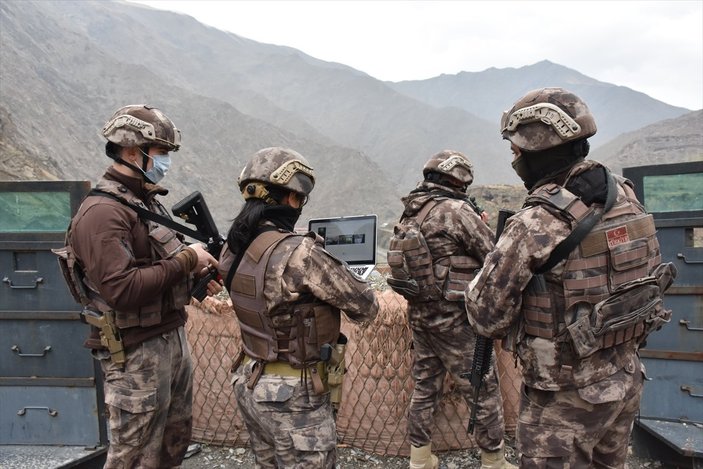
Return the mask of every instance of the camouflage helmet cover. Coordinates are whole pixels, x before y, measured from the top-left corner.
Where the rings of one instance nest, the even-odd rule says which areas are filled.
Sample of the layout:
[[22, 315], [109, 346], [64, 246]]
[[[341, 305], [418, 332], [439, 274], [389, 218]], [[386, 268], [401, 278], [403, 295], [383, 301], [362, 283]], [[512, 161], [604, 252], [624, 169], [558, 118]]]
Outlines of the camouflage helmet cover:
[[558, 146], [570, 141], [585, 139], [595, 134], [597, 130], [594, 118], [584, 101], [574, 94], [562, 88], [543, 88], [531, 91], [517, 101], [510, 110], [504, 112], [501, 119], [500, 130], [503, 137], [521, 149], [527, 151], [541, 151]]
[[246, 193], [245, 188], [249, 183], [256, 182], [278, 186], [308, 196], [312, 190], [315, 182], [314, 171], [309, 162], [304, 157], [294, 150], [278, 147], [270, 147], [259, 150], [250, 160], [243, 169], [238, 179], [238, 185], [245, 198], [254, 197], [260, 197], [253, 192]]
[[180, 132], [166, 115], [158, 109], [147, 105], [141, 104], [137, 105], [128, 105], [118, 109], [103, 127], [102, 134], [107, 140], [119, 146], [126, 147], [149, 145], [158, 145], [166, 147], [170, 151], [178, 151], [181, 140]]
[[423, 175], [427, 176], [428, 173], [433, 172], [450, 176], [458, 180], [464, 185], [470, 185], [473, 181], [473, 169], [472, 165], [466, 156], [457, 151], [449, 150], [443, 150], [430, 158], [426, 163], [423, 169]]

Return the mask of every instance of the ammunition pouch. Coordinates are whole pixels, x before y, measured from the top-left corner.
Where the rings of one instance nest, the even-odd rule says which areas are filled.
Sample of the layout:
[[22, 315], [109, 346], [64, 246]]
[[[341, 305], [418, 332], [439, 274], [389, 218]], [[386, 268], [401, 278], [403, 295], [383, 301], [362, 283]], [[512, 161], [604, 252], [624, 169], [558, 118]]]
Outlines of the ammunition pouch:
[[475, 276], [478, 269], [482, 266], [476, 259], [468, 256], [449, 256], [450, 263], [444, 284], [443, 293], [444, 299], [448, 301], [464, 301], [464, 294], [469, 284]]
[[81, 321], [98, 329], [101, 343], [109, 352], [111, 361], [117, 365], [123, 366], [126, 360], [124, 347], [119, 330], [115, 324], [114, 313], [112, 311], [102, 314], [85, 307], [80, 315]]

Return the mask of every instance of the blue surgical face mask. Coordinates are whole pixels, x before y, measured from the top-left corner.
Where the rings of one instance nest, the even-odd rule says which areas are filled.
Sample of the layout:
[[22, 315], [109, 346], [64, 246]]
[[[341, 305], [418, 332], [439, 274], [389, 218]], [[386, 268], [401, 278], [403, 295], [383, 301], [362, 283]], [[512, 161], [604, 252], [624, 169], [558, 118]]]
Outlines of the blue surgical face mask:
[[153, 165], [150, 169], [145, 172], [146, 177], [150, 180], [155, 184], [156, 184], [162, 180], [168, 171], [171, 165], [171, 158], [168, 153], [164, 154], [149, 156], [153, 161]]

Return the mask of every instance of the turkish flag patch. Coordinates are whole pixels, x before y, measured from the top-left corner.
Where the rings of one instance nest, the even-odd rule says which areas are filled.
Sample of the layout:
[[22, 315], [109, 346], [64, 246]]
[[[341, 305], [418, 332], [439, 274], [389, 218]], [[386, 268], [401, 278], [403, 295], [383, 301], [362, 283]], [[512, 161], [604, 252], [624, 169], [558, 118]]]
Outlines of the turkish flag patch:
[[608, 247], [611, 248], [618, 245], [629, 242], [630, 240], [626, 224], [625, 225], [606, 231], [606, 236]]

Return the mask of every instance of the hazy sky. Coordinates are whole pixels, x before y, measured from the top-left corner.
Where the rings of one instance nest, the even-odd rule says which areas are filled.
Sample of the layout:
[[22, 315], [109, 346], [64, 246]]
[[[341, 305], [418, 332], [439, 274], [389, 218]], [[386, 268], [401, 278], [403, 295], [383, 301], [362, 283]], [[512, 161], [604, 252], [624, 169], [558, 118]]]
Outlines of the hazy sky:
[[671, 1], [400, 1], [207, 1], [137, 0], [155, 8], [186, 13], [201, 22], [260, 42], [289, 46], [322, 60], [345, 64], [381, 80], [396, 81], [421, 79], [463, 71], [476, 72], [492, 67], [502, 68], [529, 65], [545, 59], [576, 70], [597, 80], [628, 87], [670, 104], [696, 110], [703, 108], [703, 0]]

